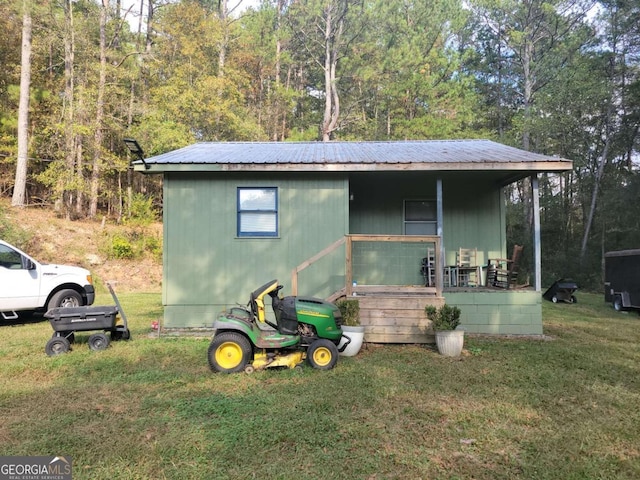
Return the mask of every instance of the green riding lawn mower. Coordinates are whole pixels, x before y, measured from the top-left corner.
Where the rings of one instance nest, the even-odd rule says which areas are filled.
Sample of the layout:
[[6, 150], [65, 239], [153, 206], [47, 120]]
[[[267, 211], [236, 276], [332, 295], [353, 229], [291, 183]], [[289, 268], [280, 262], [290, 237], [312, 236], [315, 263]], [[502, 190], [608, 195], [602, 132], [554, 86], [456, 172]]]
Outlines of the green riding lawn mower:
[[[341, 331], [342, 317], [339, 309], [333, 304], [317, 298], [293, 296], [279, 297], [279, 291], [284, 287], [276, 280], [272, 280], [251, 293], [247, 307], [233, 307], [222, 313], [214, 323], [215, 333], [208, 349], [208, 361], [212, 371], [228, 373], [244, 371], [250, 373], [256, 370], [273, 367], [283, 367], [294, 368], [301, 365], [305, 359], [314, 368], [324, 370], [332, 369], [338, 361], [340, 341], [345, 337], [340, 350], [344, 350], [350, 341]], [[270, 296], [276, 320], [275, 324], [266, 318], [264, 300], [266, 295]]]

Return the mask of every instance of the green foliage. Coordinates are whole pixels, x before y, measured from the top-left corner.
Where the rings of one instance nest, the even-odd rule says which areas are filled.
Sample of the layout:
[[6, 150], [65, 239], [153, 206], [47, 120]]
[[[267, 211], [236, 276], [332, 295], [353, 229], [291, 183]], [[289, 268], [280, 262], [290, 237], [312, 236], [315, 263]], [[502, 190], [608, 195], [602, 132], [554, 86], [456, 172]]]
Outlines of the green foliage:
[[141, 258], [148, 254], [156, 259], [162, 258], [162, 243], [160, 238], [148, 229], [122, 227], [117, 233], [110, 235], [105, 235], [103, 240], [101, 249], [103, 254], [110, 259], [124, 259], [128, 260]]
[[7, 216], [2, 204], [0, 204], [0, 238], [13, 245], [22, 249], [26, 249], [31, 238], [31, 234], [12, 221]]
[[126, 219], [127, 224], [137, 226], [145, 227], [156, 221], [157, 221], [157, 214], [153, 204], [153, 198], [136, 192], [132, 197], [128, 207], [128, 215]]
[[342, 299], [336, 302], [336, 306], [339, 308], [342, 315], [343, 320], [343, 324], [347, 326], [356, 326], [360, 325], [360, 316], [359, 318], [360, 310], [359, 301], [356, 299]]
[[111, 238], [110, 254], [110, 258], [121, 259], [130, 259], [134, 258], [134, 250], [132, 245], [128, 239], [120, 235], [116, 235]]
[[162, 260], [163, 248], [161, 238], [153, 235], [146, 235], [144, 238], [144, 250], [150, 254], [155, 258], [159, 260]]
[[460, 320], [461, 311], [458, 307], [445, 304], [438, 308], [432, 305], [427, 305], [425, 308], [426, 317], [432, 322], [434, 331], [440, 331], [455, 330], [459, 324]]

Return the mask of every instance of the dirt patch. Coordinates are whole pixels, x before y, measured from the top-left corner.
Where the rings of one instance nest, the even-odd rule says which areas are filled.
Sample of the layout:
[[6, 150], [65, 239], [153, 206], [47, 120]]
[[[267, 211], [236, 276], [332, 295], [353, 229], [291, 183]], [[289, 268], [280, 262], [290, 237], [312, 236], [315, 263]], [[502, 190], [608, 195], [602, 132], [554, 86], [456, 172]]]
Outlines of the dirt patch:
[[[2, 199], [0, 203], [0, 209], [13, 224], [28, 232], [30, 239], [24, 250], [40, 262], [76, 265], [89, 269], [98, 284], [108, 281], [116, 282], [118, 291], [156, 292], [161, 289], [162, 275], [162, 260], [148, 253], [136, 260], [108, 259], [104, 247], [106, 239], [116, 233], [123, 232], [128, 228], [105, 218], [97, 220], [76, 220], [72, 221], [59, 217], [50, 209], [38, 207], [12, 208], [7, 200]], [[145, 227], [145, 235], [153, 236], [159, 240], [162, 238], [162, 223], [156, 223]]]

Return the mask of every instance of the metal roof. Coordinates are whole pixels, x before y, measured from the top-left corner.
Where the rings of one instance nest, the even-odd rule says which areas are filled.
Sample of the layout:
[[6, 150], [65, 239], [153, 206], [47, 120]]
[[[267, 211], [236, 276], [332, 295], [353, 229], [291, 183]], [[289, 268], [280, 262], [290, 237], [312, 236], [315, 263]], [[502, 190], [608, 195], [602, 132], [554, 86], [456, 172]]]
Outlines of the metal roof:
[[139, 160], [134, 163], [136, 170], [152, 173], [175, 171], [376, 171], [411, 170], [456, 171], [466, 170], [538, 172], [545, 171], [565, 171], [573, 168], [570, 160], [529, 152], [487, 140], [440, 140], [436, 141], [341, 142], [202, 142], [146, 159], [147, 171]]

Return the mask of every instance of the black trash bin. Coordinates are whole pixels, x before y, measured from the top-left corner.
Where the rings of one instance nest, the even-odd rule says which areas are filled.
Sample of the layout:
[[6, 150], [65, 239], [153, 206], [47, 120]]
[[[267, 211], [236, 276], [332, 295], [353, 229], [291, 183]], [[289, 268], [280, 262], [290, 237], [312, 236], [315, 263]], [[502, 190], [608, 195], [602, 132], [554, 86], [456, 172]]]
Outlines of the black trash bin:
[[578, 288], [577, 284], [573, 280], [567, 279], [559, 279], [550, 286], [543, 295], [543, 298], [554, 303], [561, 301], [568, 303], [577, 303], [577, 300], [574, 294]]

